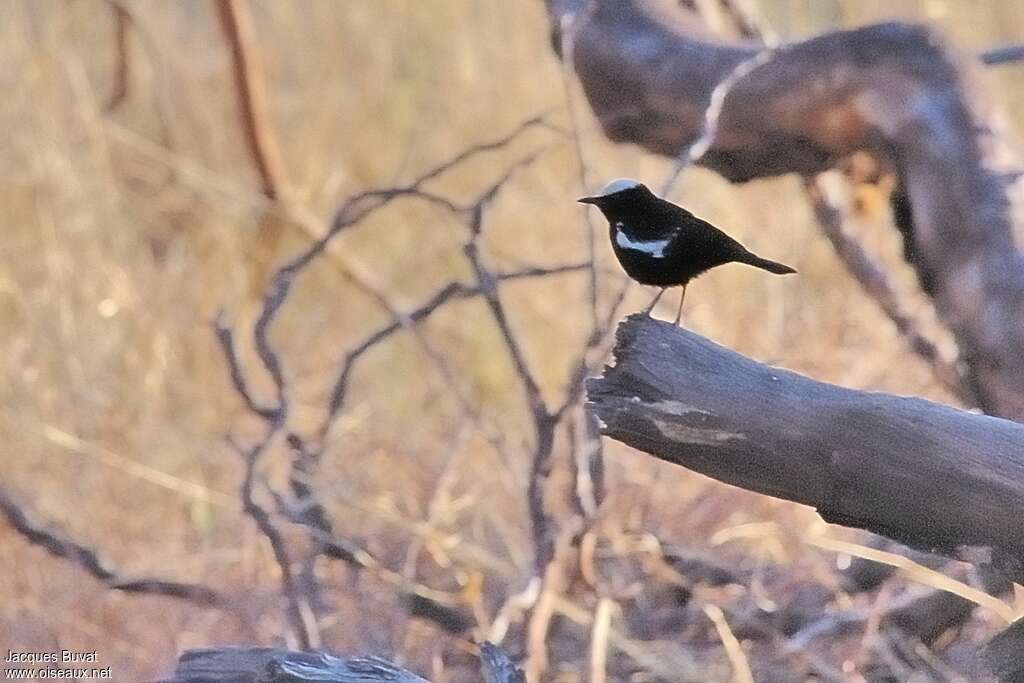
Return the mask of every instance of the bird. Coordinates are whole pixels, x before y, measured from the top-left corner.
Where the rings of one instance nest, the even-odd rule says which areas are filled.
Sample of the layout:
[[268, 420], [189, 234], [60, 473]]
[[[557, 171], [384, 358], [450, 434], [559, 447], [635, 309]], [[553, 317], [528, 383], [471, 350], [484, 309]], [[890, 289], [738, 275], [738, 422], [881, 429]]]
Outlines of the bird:
[[757, 256], [718, 228], [685, 209], [657, 196], [641, 182], [626, 177], [610, 181], [598, 194], [580, 198], [578, 202], [596, 206], [609, 222], [609, 232], [613, 250], [621, 266], [632, 279], [642, 284], [659, 287], [660, 291], [644, 312], [649, 315], [667, 288], [678, 286], [683, 287], [675, 323], [680, 324], [687, 283], [712, 268], [732, 262], [747, 264], [779, 275], [797, 273], [794, 268]]

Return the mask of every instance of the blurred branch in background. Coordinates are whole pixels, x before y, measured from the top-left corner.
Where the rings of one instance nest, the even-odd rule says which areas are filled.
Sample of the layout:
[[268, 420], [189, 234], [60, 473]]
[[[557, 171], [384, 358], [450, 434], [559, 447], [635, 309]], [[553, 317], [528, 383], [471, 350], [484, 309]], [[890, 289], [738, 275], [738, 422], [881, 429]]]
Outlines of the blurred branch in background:
[[[469, 203], [460, 203], [423, 189], [424, 184], [481, 153], [497, 150], [513, 142], [530, 128], [547, 126], [546, 120], [537, 116], [495, 142], [474, 146], [429, 170], [405, 186], [365, 191], [344, 202], [327, 232], [304, 251], [276, 270], [252, 330], [252, 339], [263, 373], [271, 379], [274, 397], [268, 405], [253, 396], [250, 380], [238, 357], [233, 329], [220, 317], [216, 330], [235, 390], [252, 414], [266, 423], [266, 432], [256, 445], [245, 449], [247, 466], [245, 506], [270, 541], [282, 570], [285, 595], [289, 597], [290, 622], [302, 648], [315, 647], [314, 633], [304, 614], [317, 604], [315, 584], [309, 584], [305, 595], [298, 596], [290, 568], [292, 561], [281, 536], [251, 494], [253, 470], [260, 455], [282, 431], [293, 448], [292, 492], [299, 499], [281, 504], [283, 509], [303, 509], [316, 514], [295, 516], [292, 520], [310, 527], [317, 551], [306, 557], [307, 564], [329, 551], [321, 536], [333, 532], [314, 491], [316, 466], [335, 420], [343, 412], [355, 363], [368, 351], [402, 329], [415, 330], [426, 319], [449, 302], [480, 296], [486, 303], [520, 382], [528, 415], [533, 425], [534, 442], [526, 496], [534, 542], [536, 575], [544, 573], [554, 556], [554, 529], [545, 508], [545, 492], [556, 428], [582, 394], [582, 375], [574, 370], [567, 394], [556, 411], [546, 405], [500, 294], [501, 283], [523, 278], [538, 278], [593, 269], [592, 262], [545, 267], [530, 267], [510, 272], [495, 271], [487, 265], [479, 247], [484, 234], [487, 209], [507, 182], [519, 171], [530, 166], [544, 149], [519, 159]], [[404, 311], [390, 302], [382, 290], [374, 294], [379, 304], [393, 316], [392, 322], [370, 334], [347, 352], [329, 390], [323, 417], [311, 443], [289, 428], [290, 405], [287, 375], [281, 358], [270, 340], [270, 331], [297, 278], [326, 251], [333, 240], [391, 202], [408, 197], [430, 202], [465, 223], [468, 234], [462, 250], [475, 276], [475, 283], [448, 282], [416, 310]], [[448, 608], [418, 594], [414, 603], [420, 616], [436, 615], [439, 624], [446, 627], [453, 621]], [[474, 425], [480, 421], [464, 398], [460, 403]], [[604, 331], [611, 327], [613, 311], [601, 316]], [[459, 396], [458, 381], [444, 370], [455, 395]], [[443, 358], [434, 353], [430, 356], [444, 369]], [[586, 350], [597, 344], [590, 339], [586, 343]]]
[[249, 245], [252, 268], [251, 286], [254, 293], [265, 286], [266, 273], [271, 268], [283, 236], [292, 223], [287, 216], [289, 194], [287, 172], [268, 109], [264, 74], [250, 8], [245, 0], [211, 0], [213, 4], [225, 42], [230, 52], [236, 103], [241, 132], [252, 163], [259, 177], [261, 192], [271, 203], [260, 221], [257, 237]]
[[109, 113], [119, 107], [127, 97], [131, 75], [131, 54], [129, 48], [129, 29], [133, 24], [133, 18], [127, 8], [118, 2], [111, 1], [107, 3], [113, 15], [115, 23], [115, 69], [113, 77], [114, 84], [104, 109]]
[[[955, 364], [944, 359], [936, 344], [926, 337], [919, 324], [906, 313], [903, 295], [893, 287], [886, 272], [856, 237], [844, 228], [851, 212], [841, 203], [839, 185], [849, 187], [849, 182], [844, 183], [839, 175], [822, 173], [814, 177], [805, 176], [804, 189], [822, 231], [829, 240], [839, 258], [864, 290], [878, 305], [906, 340], [911, 350], [923, 358], [939, 381], [967, 406], [978, 405], [978, 399], [965, 384]], [[753, 73], [770, 63], [779, 53], [776, 38], [763, 18], [753, 16], [753, 10], [744, 3], [724, 2], [742, 37], [755, 39], [765, 46], [761, 52], [737, 65], [712, 91], [702, 128], [691, 144], [678, 157], [673, 175], [664, 190], [667, 195], [686, 163], [699, 163], [718, 141], [718, 129], [723, 107], [732, 90]], [[714, 24], [707, 21], [708, 2], [699, 6], [702, 16], [709, 26]]]
[[[934, 32], [921, 26], [892, 23], [838, 32], [761, 51], [746, 44], [702, 42], [690, 15], [682, 9], [654, 11], [657, 3], [598, 3], [574, 39], [575, 70], [606, 135], [613, 141], [637, 143], [656, 153], [675, 157], [699, 139], [710, 102], [716, 125], [706, 150], [698, 149], [698, 162], [735, 182], [790, 173], [814, 176], [856, 151], [867, 151], [895, 169], [899, 181], [894, 196], [896, 224], [904, 236], [908, 261], [958, 343], [966, 381], [986, 412], [1011, 418], [1024, 417], [1024, 326], [1015, 312], [1024, 298], [1024, 259], [1014, 245], [1011, 181], [994, 167], [994, 150], [1012, 157], [985, 125], [976, 125], [978, 115], [965, 87], [968, 69], [955, 60]], [[548, 3], [552, 29], [558, 35], [562, 13], [585, 6], [583, 0]], [[714, 93], [726, 79], [732, 81], [726, 90]]]
[[977, 405], [978, 399], [965, 384], [955, 364], [944, 358], [936, 343], [927, 337], [917, 322], [906, 312], [900, 295], [891, 283], [885, 270], [852, 234], [843, 227], [848, 213], [842, 208], [830, 181], [837, 180], [822, 174], [815, 178], [805, 178], [805, 190], [824, 234], [829, 240], [840, 259], [864, 290], [880, 307], [906, 341], [910, 350], [922, 358], [928, 365], [937, 379], [954, 395], [968, 406]]
[[[561, 65], [544, 49], [545, 13], [521, 17], [502, 3], [256, 3], [240, 0], [146, 6], [114, 0], [15, 4], [7, 11], [12, 80], [31, 97], [9, 97], [11, 149], [21, 155], [5, 193], [14, 256], [0, 273], [0, 313], [10, 328], [4, 422], [19, 492], [41, 485], [69, 494], [63, 508], [38, 500], [62, 525], [39, 522], [27, 506], [0, 492], [7, 533], [3, 630], [29, 646], [112, 647], [134, 666], [120, 677], [141, 681], [174, 649], [216, 641], [385, 655], [416, 675], [380, 660], [354, 659], [361, 674], [478, 681], [477, 643], [487, 637], [505, 649], [479, 648], [494, 681], [587, 676], [596, 680], [956, 680], [996, 623], [1020, 611], [1001, 604], [1008, 582], [993, 571], [872, 541], [866, 547], [822, 535], [815, 515], [666, 469], [598, 435], [596, 418], [581, 405], [584, 382], [605, 362], [630, 281], [598, 265], [609, 256], [604, 236], [570, 200], [608, 174], [660, 174], [660, 160], [590, 139], [589, 105], [616, 140], [639, 142], [675, 160], [666, 188], [680, 176], [703, 210], [726, 210], [769, 237], [790, 240], [806, 275], [786, 288], [778, 309], [732, 288], [744, 274], [710, 276], [691, 322], [715, 337], [845, 383], [957, 394], [968, 406], [1005, 396], [975, 391], [987, 359], [970, 355], [960, 331], [960, 361], [899, 278], [899, 255], [873, 254], [874, 237], [855, 233], [848, 192], [818, 172], [838, 166], [857, 183], [847, 148], [870, 157], [926, 290], [938, 292], [932, 237], [968, 275], [962, 297], [976, 301], [1003, 264], [974, 252], [987, 238], [935, 229], [949, 206], [919, 201], [935, 187], [999, 227], [1005, 217], [974, 196], [976, 138], [940, 126], [965, 106], [962, 73], [931, 33], [880, 26], [781, 46], [760, 10], [795, 20], [780, 35], [806, 34], [867, 17], [841, 2], [802, 6], [744, 0], [549, 0], [550, 28]], [[203, 676], [350, 674], [354, 661], [267, 650], [185, 654], [179, 670]], [[685, 172], [696, 162], [738, 179], [797, 170], [808, 190], [789, 180], [736, 192], [708, 174]], [[869, 296], [835, 270], [821, 233]], [[18, 558], [31, 543], [62, 559], [43, 563]], [[169, 600], [109, 600], [111, 589], [176, 598]], [[985, 52], [976, 63], [1008, 63], [1019, 49]], [[937, 138], [937, 161], [906, 153]], [[51, 464], [51, 451], [82, 456], [70, 469]], [[904, 352], [874, 302], [924, 363]], [[160, 487], [161, 502], [132, 489], [137, 481]], [[912, 138], [922, 111], [935, 137]], [[426, 168], [426, 159], [444, 160], [406, 183], [407, 167]], [[971, 30], [969, 43], [993, 44], [996, 38]], [[942, 320], [964, 305], [952, 292]], [[960, 151], [956, 176], [941, 157]], [[1010, 636], [993, 642], [994, 653], [1014, 647]], [[102, 559], [90, 523], [103, 528]], [[1008, 333], [997, 324], [979, 345]], [[920, 168], [947, 176], [925, 184]], [[124, 515], [119, 495], [139, 506]], [[614, 488], [604, 483], [606, 453]]]
[[1013, 45], [1000, 48], [996, 48], [982, 53], [981, 60], [984, 64], [992, 66], [1024, 61], [1024, 45]]
[[[977, 113], [964, 85], [968, 68], [956, 62], [930, 30], [911, 25], [889, 24], [831, 34], [802, 42], [757, 50], [744, 44], [708, 43], [686, 10], [656, 3], [550, 0], [546, 3], [556, 46], [568, 12], [585, 19], [573, 27], [573, 51], [558, 50], [563, 60], [571, 60], [606, 135], [614, 141], [632, 142], [678, 160], [664, 193], [687, 163], [706, 165], [734, 182], [794, 172], [802, 174], [814, 211], [840, 258], [941, 381], [959, 397], [994, 414], [1024, 420], [1024, 365], [1018, 351], [1024, 344], [1024, 325], [1015, 313], [1024, 301], [1024, 258], [1014, 246], [1011, 184], [1018, 176], [996, 170], [994, 148], [1009, 156], [987, 127], [976, 125]], [[905, 257], [960, 346], [960, 366], [949, 364], [906, 314], [884, 272], [842, 228], [843, 215], [822, 180], [809, 179], [854, 153], [867, 151], [894, 170], [893, 214], [904, 241]], [[643, 427], [641, 407], [631, 404], [613, 408], [597, 402], [606, 432], [662, 457], [683, 458], [686, 465], [752, 489], [806, 502], [815, 487], [725, 473], [722, 453], [704, 453], [716, 441], [743, 438], [741, 433], [702, 437], [695, 426], [674, 428], [684, 447]], [[936, 507], [908, 537], [906, 516], [882, 524], [838, 509], [825, 498], [815, 503], [826, 519], [945, 549], [972, 543], [961, 528], [941, 543], [931, 532], [954, 491], [939, 495]], [[668, 340], [653, 348], [636, 320], [621, 329], [616, 368], [607, 375], [609, 386], [621, 380], [623, 395], [634, 401], [642, 381], [622, 368], [639, 353], [643, 364], [657, 366]], [[1003, 525], [1005, 533], [987, 537], [997, 561], [1010, 576], [1020, 577], [1022, 543]], [[719, 414], [703, 410], [715, 394], [686, 399], [682, 386], [655, 388], [652, 395], [694, 405], [705, 417]], [[690, 5], [712, 29], [723, 30], [715, 2]], [[959, 475], [981, 481], [1005, 466], [995, 462]], [[1011, 49], [983, 54], [985, 64], [1015, 59], [1018, 51]], [[985, 490], [962, 507], [982, 510], [993, 492]], [[666, 378], [683, 357], [678, 353], [654, 374]], [[997, 520], [988, 512], [974, 526], [983, 533]], [[754, 468], [785, 468], [748, 454]], [[885, 490], [884, 481], [868, 478], [862, 491]], [[593, 384], [590, 397], [607, 397], [608, 386]], [[769, 42], [746, 22], [742, 35]], [[830, 440], [839, 433], [833, 428], [819, 431]], [[885, 510], [885, 501], [861, 509]], [[877, 426], [863, 431], [861, 439], [880, 430]], [[731, 417], [736, 405], [723, 409]]]
[[137, 64], [132, 56], [131, 39], [134, 35], [149, 60], [151, 66], [157, 73], [156, 91], [153, 96], [160, 143], [163, 152], [175, 149], [168, 98], [170, 75], [166, 58], [161, 52], [154, 36], [134, 12], [134, 8], [119, 0], [104, 0], [114, 20], [114, 65], [112, 77], [113, 84], [104, 106], [104, 112], [109, 116], [121, 109], [131, 95], [133, 77], [137, 71]]
[[239, 0], [213, 0], [224, 37], [230, 51], [239, 116], [245, 141], [253, 162], [259, 174], [262, 192], [271, 200], [280, 199], [287, 194], [286, 172], [283, 158], [271, 126], [262, 67], [257, 49], [255, 31], [251, 14], [247, 4]]
[[46, 524], [34, 520], [24, 506], [18, 503], [5, 491], [0, 490], [0, 510], [12, 528], [31, 543], [41, 547], [54, 556], [63, 558], [83, 569], [88, 574], [107, 585], [110, 589], [129, 593], [159, 595], [188, 601], [206, 607], [229, 607], [225, 596], [215, 589], [204, 585], [182, 582], [154, 577], [132, 577], [106, 563], [96, 549], [70, 538]]

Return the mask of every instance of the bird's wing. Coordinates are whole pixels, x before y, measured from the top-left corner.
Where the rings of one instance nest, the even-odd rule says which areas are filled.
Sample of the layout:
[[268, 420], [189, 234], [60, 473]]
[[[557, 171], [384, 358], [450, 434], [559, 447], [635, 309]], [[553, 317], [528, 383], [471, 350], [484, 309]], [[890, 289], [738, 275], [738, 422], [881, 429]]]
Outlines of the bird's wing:
[[691, 214], [691, 218], [686, 227], [684, 237], [680, 242], [688, 241], [702, 244], [705, 249], [713, 249], [725, 254], [739, 253], [745, 251], [741, 244], [724, 232], [712, 224]]

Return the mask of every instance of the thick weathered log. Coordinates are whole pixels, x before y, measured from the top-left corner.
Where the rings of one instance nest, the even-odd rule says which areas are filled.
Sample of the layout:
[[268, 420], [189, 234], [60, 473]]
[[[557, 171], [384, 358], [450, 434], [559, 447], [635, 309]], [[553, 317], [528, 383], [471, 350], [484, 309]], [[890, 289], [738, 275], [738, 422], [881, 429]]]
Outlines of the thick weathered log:
[[424, 678], [378, 657], [362, 657], [342, 658], [324, 654], [299, 652], [273, 648], [240, 648], [217, 648], [189, 650], [181, 655], [174, 676], [158, 683], [309, 683], [315, 681], [325, 683], [371, 683], [375, 681], [394, 683], [427, 683]]
[[523, 671], [516, 667], [506, 652], [492, 643], [484, 642], [481, 646], [481, 670], [486, 683], [525, 683], [526, 679]]
[[912, 546], [955, 556], [962, 547], [991, 549], [992, 561], [1019, 578], [1024, 557], [1024, 425], [960, 410], [919, 399], [845, 389], [751, 360], [684, 329], [637, 314], [619, 326], [614, 365], [588, 383], [589, 405], [601, 421], [603, 433], [653, 455], [736, 486], [813, 506], [828, 521], [873, 531]]
[[968, 380], [986, 412], [1024, 420], [1024, 269], [1024, 258], [1014, 244], [1010, 184], [1015, 178], [994, 168], [993, 153], [1008, 154], [974, 110], [964, 69], [930, 29], [917, 25], [891, 23], [832, 33], [765, 51], [751, 43], [727, 43], [707, 35], [697, 19], [673, 0], [546, 0], [552, 30], [557, 37], [563, 27], [570, 27], [573, 65], [593, 110], [610, 140], [638, 144], [659, 154], [677, 157], [702, 135], [714, 90], [743, 62], [752, 69], [726, 91], [718, 90], [717, 126], [711, 146], [697, 161], [734, 181], [791, 173], [812, 174], [834, 167], [838, 160], [860, 149], [885, 159], [899, 175], [901, 229], [907, 244], [907, 257], [959, 345]]
[[1000, 681], [1004, 681], [1008, 683], [1018, 683], [1024, 679], [1024, 632], [1024, 619], [1019, 619], [997, 636], [983, 649], [981, 654], [982, 658], [998, 677]]
[[[376, 681], [391, 683], [428, 683], [425, 679], [380, 657], [354, 657], [348, 658], [319, 653], [299, 652], [275, 648], [228, 647], [188, 650], [180, 656], [174, 676], [156, 683], [368, 683]], [[506, 653], [498, 646], [485, 642], [481, 646], [481, 674], [488, 683], [524, 683], [525, 679]]]

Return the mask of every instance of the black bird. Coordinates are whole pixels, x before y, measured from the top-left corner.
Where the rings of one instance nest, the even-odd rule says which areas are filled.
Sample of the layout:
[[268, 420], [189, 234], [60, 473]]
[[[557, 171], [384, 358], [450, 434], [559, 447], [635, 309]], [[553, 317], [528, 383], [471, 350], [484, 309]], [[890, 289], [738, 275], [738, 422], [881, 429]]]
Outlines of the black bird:
[[608, 220], [612, 246], [618, 260], [628, 275], [641, 284], [657, 286], [662, 289], [644, 312], [649, 314], [666, 289], [673, 286], [683, 286], [676, 323], [680, 321], [683, 301], [688, 282], [710, 269], [731, 262], [743, 263], [777, 274], [796, 273], [793, 268], [755, 255], [719, 229], [682, 208], [656, 196], [641, 182], [624, 178], [610, 182], [598, 195], [580, 198], [578, 202], [596, 205]]

